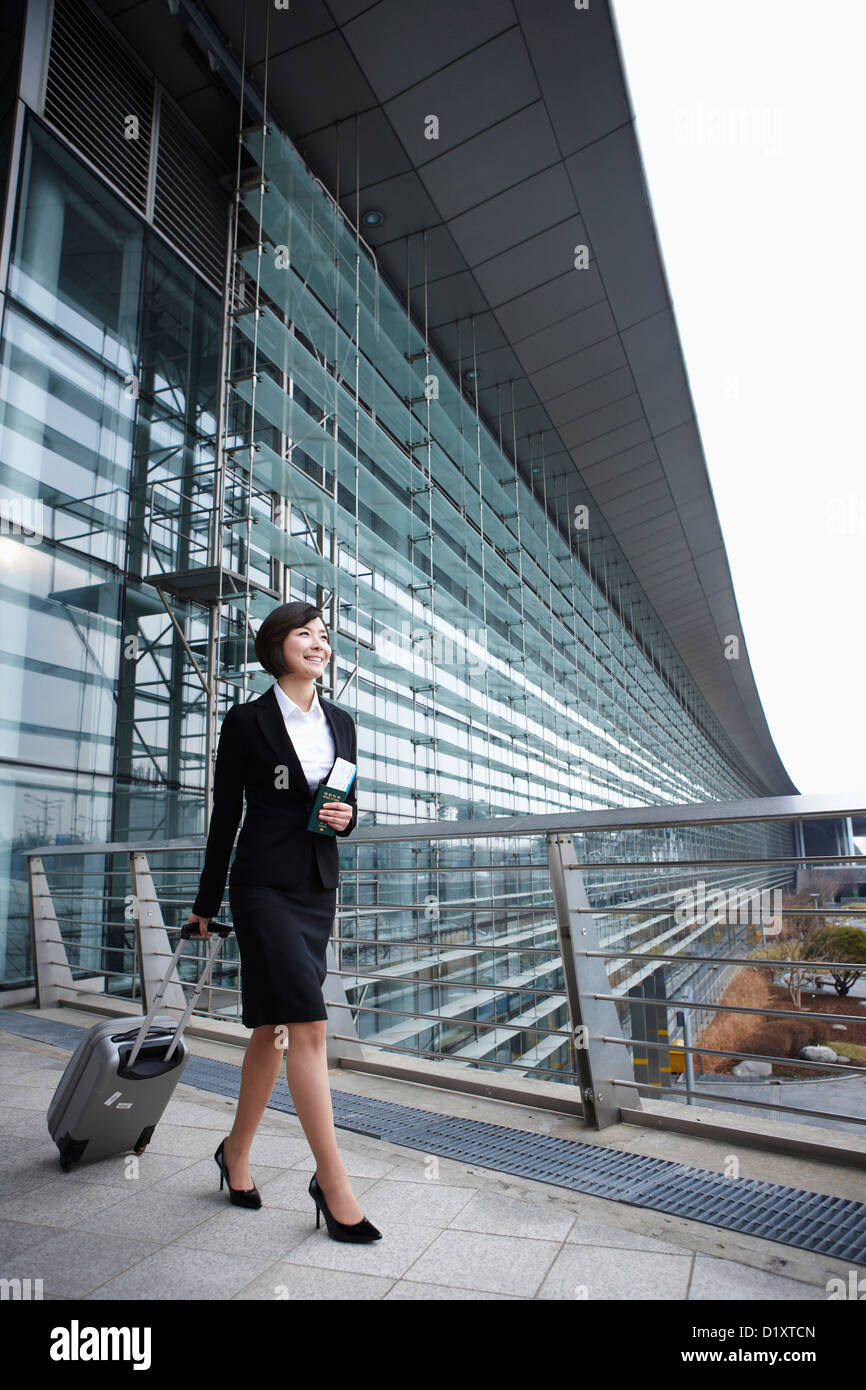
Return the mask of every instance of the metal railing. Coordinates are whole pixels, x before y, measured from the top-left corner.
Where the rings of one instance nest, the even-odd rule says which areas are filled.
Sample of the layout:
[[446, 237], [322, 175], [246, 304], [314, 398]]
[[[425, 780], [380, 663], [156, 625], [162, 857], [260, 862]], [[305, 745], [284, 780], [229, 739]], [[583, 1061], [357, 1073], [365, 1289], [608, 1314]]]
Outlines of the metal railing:
[[[749, 1004], [723, 1002], [724, 991], [742, 971], [756, 968], [789, 978], [866, 971], [866, 938], [860, 961], [801, 960], [796, 939], [778, 960], [756, 955], [783, 934], [782, 918], [794, 923], [829, 917], [847, 925], [866, 925], [866, 904], [841, 907], [783, 903], [804, 869], [820, 876], [866, 865], [859, 854], [807, 856], [800, 838], [794, 851], [792, 823], [859, 818], [865, 811], [813, 796], [474, 820], [359, 827], [341, 843], [340, 888], [325, 985], [329, 1055], [344, 1065], [529, 1103], [534, 1082], [539, 1104], [582, 1114], [586, 1123], [599, 1129], [640, 1114], [642, 1097], [714, 1104], [772, 1111], [774, 1117], [853, 1125], [866, 1124], [866, 1067], [856, 1059], [840, 1063], [702, 1041], [704, 1019], [777, 1020], [847, 1031], [866, 1025], [858, 995], [841, 1014], [783, 1006], [780, 999]], [[168, 936], [186, 921], [197, 887], [205, 839], [49, 846], [27, 850], [38, 1004], [105, 995], [147, 1006], [172, 954]], [[734, 1059], [823, 1078], [846, 1077], [852, 1101], [840, 1110], [828, 1109], [817, 1086], [813, 1104], [738, 1095], [711, 1068]], [[241, 981], [235, 941], [229, 940], [196, 1014], [239, 1023]], [[181, 984], [170, 987], [164, 1003], [183, 1008]], [[191, 979], [200, 962], [184, 956], [181, 968]], [[711, 895], [716, 903], [709, 917], [699, 904]], [[697, 1085], [695, 1067], [709, 1067]]]

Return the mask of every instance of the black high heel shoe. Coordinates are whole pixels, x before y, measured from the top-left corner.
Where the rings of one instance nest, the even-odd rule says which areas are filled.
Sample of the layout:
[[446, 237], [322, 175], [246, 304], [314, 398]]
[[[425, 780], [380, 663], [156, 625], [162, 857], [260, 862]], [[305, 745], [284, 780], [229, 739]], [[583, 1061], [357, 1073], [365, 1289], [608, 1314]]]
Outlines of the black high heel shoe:
[[373, 1241], [381, 1238], [381, 1232], [364, 1217], [357, 1223], [348, 1224], [337, 1221], [330, 1211], [323, 1193], [314, 1174], [311, 1180], [308, 1190], [316, 1205], [317, 1213], [316, 1227], [320, 1227], [320, 1215], [324, 1214], [329, 1237], [339, 1241], [360, 1243]]
[[224, 1154], [224, 1146], [225, 1140], [223, 1140], [214, 1155], [221, 1172], [220, 1190], [223, 1190], [224, 1181], [228, 1183], [231, 1204], [248, 1208], [257, 1209], [262, 1205], [261, 1196], [255, 1184], [251, 1189], [236, 1189], [232, 1188]]

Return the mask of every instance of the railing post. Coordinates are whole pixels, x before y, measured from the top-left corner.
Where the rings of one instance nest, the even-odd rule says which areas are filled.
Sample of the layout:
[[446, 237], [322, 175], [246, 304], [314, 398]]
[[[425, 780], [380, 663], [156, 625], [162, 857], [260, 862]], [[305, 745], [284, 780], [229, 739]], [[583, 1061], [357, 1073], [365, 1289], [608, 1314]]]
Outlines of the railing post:
[[[130, 852], [130, 868], [135, 914], [135, 934], [138, 945], [141, 975], [142, 1012], [146, 1013], [165, 974], [172, 952], [146, 853], [139, 851]], [[186, 1001], [184, 992], [179, 982], [169, 981], [162, 1002], [168, 1007], [184, 1010]]]
[[615, 1002], [594, 997], [611, 992], [605, 961], [602, 957], [585, 955], [587, 951], [600, 949], [595, 918], [591, 913], [575, 913], [573, 909], [590, 907], [581, 871], [570, 866], [577, 863], [572, 835], [547, 832], [545, 837], [569, 1012], [573, 1031], [572, 1042], [587, 1123], [599, 1130], [621, 1122], [620, 1108], [640, 1109], [639, 1092], [631, 1087], [613, 1084], [612, 1078], [634, 1075], [627, 1046], [601, 1041], [602, 1037], [624, 1037]]
[[40, 1008], [55, 1004], [63, 997], [61, 990], [74, 991], [75, 987], [64, 942], [61, 936], [41, 856], [29, 856], [28, 861], [33, 949], [37, 1003]]

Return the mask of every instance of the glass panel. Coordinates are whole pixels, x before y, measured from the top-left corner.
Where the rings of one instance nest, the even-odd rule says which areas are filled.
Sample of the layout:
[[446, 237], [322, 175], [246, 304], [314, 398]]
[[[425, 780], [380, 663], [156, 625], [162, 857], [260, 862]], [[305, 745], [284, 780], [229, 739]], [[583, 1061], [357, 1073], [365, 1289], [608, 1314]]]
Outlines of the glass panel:
[[68, 335], [77, 344], [126, 375], [134, 371], [138, 315], [143, 228], [136, 218], [97, 180], [35, 122], [31, 121], [23, 160], [17, 232], [9, 281], [10, 293], [46, 322]]
[[10, 304], [7, 309], [0, 381], [0, 495], [38, 513], [40, 535], [119, 566], [125, 554], [132, 458], [132, 441], [135, 401], [118, 377], [84, 353], [20, 313]]

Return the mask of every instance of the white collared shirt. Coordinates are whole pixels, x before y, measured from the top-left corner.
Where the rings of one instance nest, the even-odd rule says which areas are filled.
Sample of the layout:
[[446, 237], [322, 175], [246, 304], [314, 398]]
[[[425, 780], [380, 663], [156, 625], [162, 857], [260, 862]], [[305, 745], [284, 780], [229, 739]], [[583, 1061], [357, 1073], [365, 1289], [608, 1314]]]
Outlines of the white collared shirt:
[[310, 792], [314, 792], [319, 783], [330, 771], [334, 763], [336, 752], [332, 733], [314, 686], [313, 698], [309, 711], [305, 712], [285, 694], [277, 682], [274, 689], [287, 731], [303, 768]]

